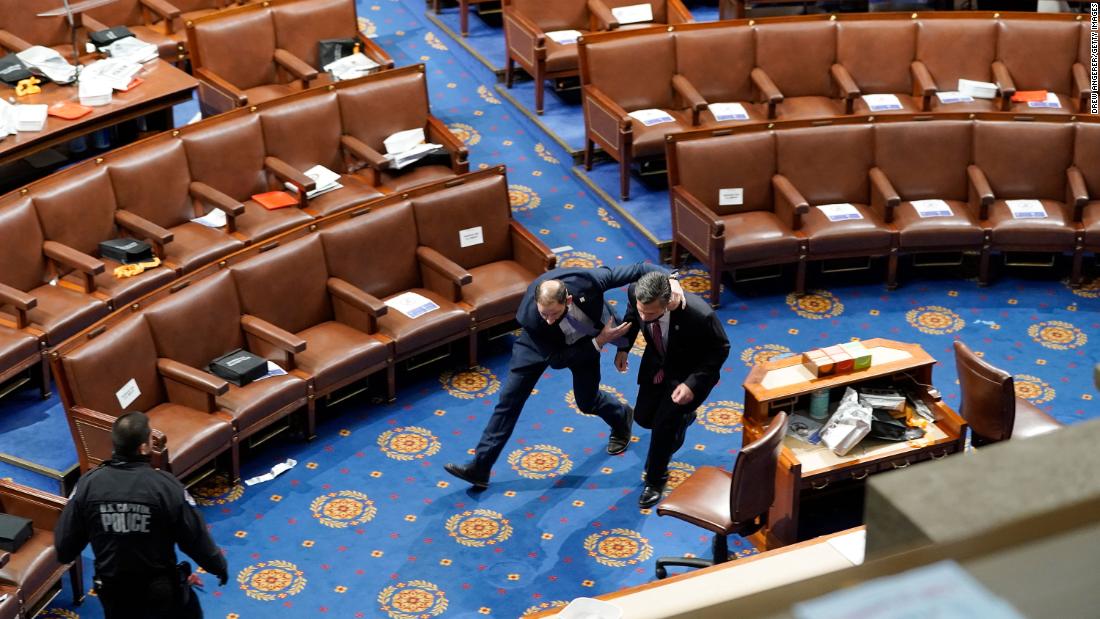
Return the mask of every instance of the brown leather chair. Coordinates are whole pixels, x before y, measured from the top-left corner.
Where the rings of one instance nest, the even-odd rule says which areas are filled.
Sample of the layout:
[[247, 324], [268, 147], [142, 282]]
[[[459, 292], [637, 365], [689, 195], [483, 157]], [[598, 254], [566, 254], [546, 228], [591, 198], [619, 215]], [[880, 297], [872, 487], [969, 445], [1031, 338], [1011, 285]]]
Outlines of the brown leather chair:
[[[59, 9], [61, 4], [55, 0], [0, 0], [0, 49], [5, 49], [11, 52], [20, 52], [32, 46], [37, 45], [53, 48], [71, 63], [73, 54], [71, 32], [66, 16], [38, 17], [38, 13]], [[81, 26], [78, 17], [77, 45], [81, 52], [87, 36], [85, 28]]]
[[[93, 332], [94, 337], [69, 343], [52, 362], [83, 473], [109, 459], [112, 452], [111, 427], [115, 419], [126, 410], [144, 411], [148, 416], [154, 432], [153, 464], [183, 479], [196, 472], [222, 454], [229, 452], [231, 463], [229, 469], [233, 482], [240, 478], [238, 444], [231, 421], [218, 412], [216, 399], [229, 391], [227, 382], [168, 358], [159, 358], [152, 332], [143, 314], [135, 314], [110, 327]], [[122, 406], [117, 393], [132, 381], [139, 393], [126, 407]]]
[[268, 157], [277, 159], [281, 164], [303, 173], [314, 165], [322, 165], [332, 171], [341, 174], [339, 182], [343, 187], [306, 200], [306, 212], [316, 217], [328, 215], [363, 203], [382, 194], [365, 180], [357, 175], [340, 173], [346, 169], [341, 145], [342, 129], [336, 92], [304, 97], [294, 97], [265, 109], [261, 117], [264, 136], [264, 142]]
[[378, 45], [359, 31], [355, 0], [279, 0], [271, 4], [271, 8], [276, 30], [276, 41], [279, 48], [286, 50], [318, 71], [324, 71], [319, 61], [318, 41], [328, 39], [356, 39], [363, 54], [380, 65], [379, 70], [391, 69], [394, 65], [393, 59]]
[[[875, 166], [870, 173], [872, 199], [885, 214], [885, 222], [898, 230], [898, 252], [902, 254], [953, 252], [978, 252], [984, 266], [987, 262], [988, 246], [986, 234], [979, 222], [980, 205], [969, 200], [966, 168], [969, 163], [972, 138], [972, 123], [967, 121], [885, 123], [875, 126]], [[914, 200], [944, 200], [951, 211], [951, 216], [922, 217], [913, 204]], [[893, 288], [896, 280], [888, 283]]]
[[751, 28], [700, 27], [675, 31], [676, 73], [673, 77], [673, 86], [698, 116], [692, 123], [706, 126], [735, 125], [746, 121], [717, 121], [706, 106], [712, 103], [740, 103], [752, 121], [764, 121], [767, 117], [766, 107], [756, 102], [751, 76], [754, 66], [754, 34]]
[[734, 533], [744, 537], [756, 532], [764, 525], [775, 496], [775, 480], [778, 458], [787, 425], [787, 413], [779, 412], [774, 417], [761, 437], [742, 449], [738, 455], [732, 473], [713, 466], [700, 467], [671, 492], [657, 507], [658, 516], [671, 516], [703, 528], [714, 533], [712, 560], [687, 557], [660, 557], [656, 563], [656, 575], [658, 579], [666, 578], [668, 565], [699, 568], [727, 562], [729, 558], [727, 536]]
[[1084, 253], [1100, 254], [1100, 172], [1094, 163], [1100, 160], [1100, 125], [1079, 123], [1076, 128], [1073, 165], [1068, 172], [1069, 191], [1074, 195], [1088, 196], [1088, 202], [1082, 206], [1080, 216], [1075, 218], [1082, 223], [1083, 230], [1080, 250], [1075, 253], [1073, 272], [1071, 279], [1074, 285], [1080, 284], [1082, 277], [1082, 265]]
[[547, 37], [545, 33], [563, 30], [576, 30], [584, 34], [589, 33], [590, 19], [587, 0], [561, 0], [551, 3], [544, 0], [503, 0], [504, 31], [507, 56], [505, 71], [506, 87], [511, 88], [514, 82], [514, 72], [516, 64], [534, 78], [535, 85], [535, 109], [537, 114], [542, 115], [544, 107], [545, 80], [579, 76], [579, 63], [576, 44], [559, 44]]
[[[776, 133], [777, 172], [772, 181], [777, 213], [793, 213], [791, 228], [805, 236], [807, 243], [807, 261], [819, 260], [889, 256], [888, 282], [894, 282], [896, 266], [895, 233], [885, 222], [884, 204], [872, 198], [870, 171], [874, 164], [874, 129], [870, 124], [787, 129]], [[847, 202], [856, 208], [862, 218], [837, 221], [831, 221], [818, 206]]]
[[[8, 553], [7, 562], [0, 569], [0, 584], [18, 588], [17, 598], [24, 617], [33, 617], [45, 607], [61, 589], [61, 578], [68, 571], [75, 601], [78, 605], [84, 598], [84, 590], [81, 559], [69, 564], [59, 564], [54, 546], [54, 531], [67, 499], [7, 480], [0, 480], [0, 512], [26, 518], [32, 521], [33, 534], [17, 551]], [[6, 603], [0, 610], [7, 608]]]
[[201, 197], [206, 205], [218, 207], [230, 214], [240, 213], [232, 217], [234, 231], [246, 242], [257, 242], [311, 221], [313, 217], [298, 207], [288, 207], [270, 211], [253, 200], [250, 196], [273, 190], [284, 190], [283, 182], [291, 181], [301, 187], [314, 188], [314, 182], [296, 169], [280, 165], [266, 155], [260, 117], [257, 113], [210, 120], [181, 134], [181, 139], [184, 144], [192, 180], [191, 190]]
[[[19, 594], [19, 588], [13, 585], [0, 585], [0, 596], [6, 596], [3, 602], [0, 602], [0, 619], [20, 619], [22, 616], [22, 609], [20, 605]], [[0, 558], [0, 568], [10, 560], [10, 553], [4, 553]]]
[[836, 62], [836, 31], [834, 23], [817, 21], [804, 23], [772, 23], [754, 26], [755, 40], [755, 68], [752, 72], [752, 80], [768, 107], [768, 118], [787, 119], [798, 119], [836, 116], [845, 111], [835, 95], [839, 92], [841, 98], [850, 99], [859, 94], [855, 84], [839, 83], [833, 68]]
[[416, 293], [433, 301], [440, 308], [413, 319], [392, 308], [377, 319], [378, 331], [393, 342], [396, 362], [455, 340], [467, 339], [469, 365], [476, 364], [476, 334], [469, 306], [461, 302], [463, 287], [473, 279], [467, 271], [428, 247], [418, 247], [417, 227], [411, 202], [403, 201], [350, 219], [321, 231], [330, 277], [343, 281], [384, 303], [405, 292]]
[[1058, 429], [1062, 424], [1027, 401], [1016, 397], [1012, 375], [991, 365], [979, 357], [961, 341], [953, 342], [961, 395], [960, 413], [970, 426], [972, 446], [977, 447], [1013, 438], [1020, 439], [1040, 435]]
[[175, 279], [176, 273], [173, 269], [160, 267], [148, 269], [139, 275], [119, 279], [112, 273], [121, 263], [99, 255], [99, 242], [123, 237], [149, 241], [155, 255], [164, 258], [164, 247], [172, 242], [173, 234], [132, 212], [117, 210], [110, 177], [105, 166], [88, 163], [74, 171], [54, 177], [36, 186], [32, 194], [46, 242], [54, 245], [56, 250], [68, 252], [81, 262], [97, 266], [94, 278], [88, 278], [84, 269], [68, 268], [58, 263], [61, 280], [105, 300], [113, 310]]
[[[1002, 91], [1001, 110], [1029, 113], [1088, 113], [1087, 97], [1084, 93], [1089, 90], [1086, 67], [1077, 61], [1078, 51], [1078, 36], [1084, 33], [1075, 22], [1007, 20], [998, 22], [997, 59], [993, 65], [994, 76]], [[1058, 96], [1061, 108], [1029, 107], [1027, 102], [1011, 102], [1011, 96], [1017, 91], [1045, 90]]]
[[329, 275], [320, 236], [314, 234], [287, 243], [230, 267], [238, 292], [249, 349], [289, 369], [293, 368], [309, 376], [315, 397], [324, 396], [362, 379], [379, 370], [386, 369], [388, 396], [394, 398], [393, 348], [388, 338], [377, 337], [377, 320], [389, 310], [382, 302], [350, 284]]
[[[230, 273], [223, 271], [209, 277], [199, 280], [146, 308], [144, 314], [150, 326], [159, 358], [176, 361], [197, 372], [207, 373], [206, 367], [216, 358], [238, 349], [248, 349], [244, 333], [263, 338], [265, 334], [261, 330], [250, 329], [250, 323], [243, 319], [235, 285]], [[314, 409], [307, 378], [290, 373], [254, 381], [242, 387], [230, 383], [226, 392], [216, 397], [215, 404], [230, 417], [238, 439], [244, 439], [266, 428], [295, 411], [305, 408], [307, 437], [314, 436]], [[210, 381], [220, 380], [211, 374]]]
[[89, 279], [102, 272], [102, 263], [72, 251], [57, 243], [45, 239], [30, 196], [14, 195], [3, 201], [0, 211], [0, 283], [8, 288], [0, 313], [13, 326], [20, 329], [28, 328], [43, 334], [42, 339], [49, 345], [55, 345], [106, 315], [110, 309], [105, 301], [84, 292], [84, 287], [70, 287], [68, 282], [49, 285], [56, 274], [58, 264], [67, 270], [84, 269], [85, 276]]
[[[737, 269], [797, 262], [797, 290], [804, 288], [806, 249], [806, 241], [790, 227], [796, 216], [790, 203], [776, 200], [771, 179], [776, 175], [775, 135], [770, 131], [737, 136], [736, 141], [723, 137], [675, 141], [670, 148], [670, 192], [673, 234], [672, 258], [674, 267], [679, 265], [680, 249], [684, 248], [705, 264], [710, 274], [710, 300], [712, 305], [718, 305], [722, 273], [727, 271], [736, 275]], [[741, 204], [733, 204], [734, 199], [720, 200], [720, 192], [725, 188], [740, 188]]]
[[[1073, 156], [1074, 127], [1068, 124], [1049, 126], [1030, 123], [975, 121], [974, 126], [973, 163], [968, 169], [970, 189], [980, 207], [981, 226], [990, 230], [990, 252], [1036, 252], [1056, 254], [1076, 252], [1082, 234], [1078, 222], [1088, 194], [1075, 194], [1080, 188], [1067, 180]], [[1040, 201], [1046, 213], [1046, 218], [1015, 219], [1006, 200], [1033, 199]], [[983, 274], [982, 281], [987, 281], [988, 276]]]
[[[7, 386], [8, 381], [29, 370], [37, 378], [43, 399], [48, 398], [50, 394], [50, 378], [47, 359], [43, 351], [44, 346], [36, 335], [21, 329], [17, 329], [4, 325], [0, 325], [0, 397], [11, 392], [17, 385]], [[26, 298], [24, 294], [0, 283], [0, 304], [11, 305], [18, 310], [22, 307], [33, 308], [35, 301], [33, 297]]]
[[[589, 10], [591, 21], [589, 29], [595, 31], [638, 29], [662, 25], [677, 25], [692, 22], [692, 15], [680, 0], [644, 0], [640, 2], [636, 0], [589, 0]], [[649, 4], [652, 17], [651, 21], [629, 24], [620, 24], [613, 14], [612, 9], [639, 4]]]
[[[343, 127], [342, 143], [350, 170], [366, 179], [371, 185], [384, 191], [401, 191], [412, 187], [466, 173], [469, 169], [468, 152], [464, 144], [430, 111], [424, 65], [394, 69], [382, 75], [363, 77], [337, 91]], [[400, 170], [392, 168], [382, 155], [385, 150], [383, 141], [395, 132], [423, 127], [427, 141], [444, 146], [446, 153], [425, 158]]]
[[[512, 218], [506, 177], [501, 167], [498, 175], [470, 180], [456, 180], [449, 188], [412, 198], [419, 241], [418, 255], [435, 255], [435, 263], [442, 265], [449, 261], [469, 274], [471, 281], [461, 287], [461, 301], [471, 306], [477, 330], [483, 330], [512, 320], [524, 293], [535, 277], [553, 267], [555, 258], [545, 245]], [[459, 231], [481, 228], [483, 242], [462, 246]], [[457, 271], [446, 275], [456, 282]]]
[[183, 143], [177, 138], [165, 135], [107, 154], [106, 160], [117, 207], [121, 212], [141, 218], [165, 230], [173, 236], [172, 242], [163, 246], [162, 256], [164, 268], [183, 274], [215, 261], [245, 246], [245, 242], [224, 229], [212, 228], [190, 221], [194, 218], [207, 214], [209, 204], [198, 198], [202, 190], [192, 191], [192, 180]]
[[896, 96], [903, 109], [897, 113], [915, 113], [922, 110], [922, 98], [914, 96], [914, 87], [910, 72], [916, 53], [917, 28], [913, 20], [884, 20], [837, 22], [836, 64], [831, 68], [831, 72], [845, 99], [845, 113], [870, 114], [871, 110], [861, 95], [890, 94]]
[[994, 79], [992, 68], [997, 46], [997, 24], [990, 19], [923, 19], [918, 23], [917, 52], [912, 68], [917, 90], [924, 98], [923, 108], [927, 111], [958, 112], [983, 112], [994, 111], [999, 104], [994, 100], [977, 99], [969, 103], [942, 104], [934, 94], [941, 91], [956, 91], [959, 78], [992, 83]]
[[168, 0], [114, 0], [113, 2], [88, 10], [83, 17], [84, 27], [91, 32], [117, 26], [126, 26], [135, 36], [143, 41], [157, 46], [160, 58], [168, 62], [182, 65], [186, 57], [186, 40], [183, 32], [169, 31], [174, 21], [181, 16], [181, 11]]

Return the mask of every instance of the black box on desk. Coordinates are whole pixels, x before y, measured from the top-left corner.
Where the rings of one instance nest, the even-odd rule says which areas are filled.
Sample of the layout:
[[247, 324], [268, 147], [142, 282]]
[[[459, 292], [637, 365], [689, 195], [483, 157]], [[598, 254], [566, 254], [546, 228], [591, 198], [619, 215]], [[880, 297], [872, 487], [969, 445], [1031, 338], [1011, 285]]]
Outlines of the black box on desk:
[[33, 535], [33, 525], [31, 520], [9, 514], [0, 514], [0, 550], [8, 552], [15, 552]]
[[212, 361], [209, 368], [212, 373], [240, 387], [248, 384], [267, 374], [267, 360], [242, 349], [237, 349]]
[[149, 244], [139, 240], [127, 238], [120, 238], [100, 242], [99, 247], [100, 257], [122, 263], [127, 264], [151, 261], [153, 257], [152, 250]]

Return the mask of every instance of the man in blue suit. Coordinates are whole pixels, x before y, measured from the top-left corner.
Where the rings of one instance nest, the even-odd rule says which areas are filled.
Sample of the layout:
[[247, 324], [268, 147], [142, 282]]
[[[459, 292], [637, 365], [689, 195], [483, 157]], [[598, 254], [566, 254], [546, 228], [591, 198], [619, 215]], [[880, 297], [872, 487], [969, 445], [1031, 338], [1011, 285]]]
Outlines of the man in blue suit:
[[512, 433], [525, 403], [546, 367], [572, 371], [576, 405], [582, 412], [599, 416], [612, 429], [606, 451], [613, 455], [624, 452], [632, 435], [633, 409], [600, 391], [600, 353], [606, 344], [615, 343], [619, 350], [629, 350], [630, 343], [621, 338], [631, 328], [628, 323], [617, 324], [618, 320], [604, 300], [604, 292], [632, 283], [647, 272], [664, 270], [655, 265], [640, 263], [629, 266], [555, 269], [540, 276], [530, 285], [521, 302], [516, 317], [523, 330], [514, 345], [510, 365], [499, 400], [478, 444], [473, 461], [464, 465], [447, 463], [445, 470], [480, 490], [487, 487], [491, 470]]

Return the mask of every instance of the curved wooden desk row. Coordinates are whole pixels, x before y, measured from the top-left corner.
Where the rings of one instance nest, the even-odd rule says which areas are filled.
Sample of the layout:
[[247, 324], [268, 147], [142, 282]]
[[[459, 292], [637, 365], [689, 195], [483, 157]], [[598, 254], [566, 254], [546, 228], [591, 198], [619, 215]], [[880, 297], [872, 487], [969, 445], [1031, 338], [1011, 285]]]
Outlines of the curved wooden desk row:
[[[722, 271], [797, 262], [796, 291], [804, 290], [806, 262], [840, 258], [888, 256], [888, 286], [896, 286], [898, 255], [966, 252], [980, 254], [980, 283], [988, 283], [990, 254], [1010, 252], [1066, 254], [1073, 255], [1072, 283], [1080, 283], [1082, 256], [1100, 248], [1100, 117], [985, 115], [913, 115], [763, 124], [669, 136], [667, 144], [674, 257], [682, 247], [708, 266], [711, 274], [711, 301], [717, 303]], [[843, 219], [826, 214], [839, 204], [856, 215]]]
[[[310, 90], [271, 103], [240, 110], [147, 139], [67, 169], [0, 198], [0, 381], [34, 364], [46, 347], [55, 345], [116, 309], [183, 275], [239, 249], [333, 213], [352, 208], [387, 193], [467, 171], [467, 149], [430, 112], [422, 64]], [[119, 263], [97, 258], [99, 242], [127, 235], [151, 242], [163, 266], [129, 279], [116, 279], [111, 272]], [[381, 153], [384, 139], [396, 131], [421, 127], [431, 141], [445, 145], [448, 156], [430, 158], [403, 170], [393, 170]], [[314, 188], [314, 181], [302, 173], [318, 163], [341, 174], [343, 188], [309, 199], [301, 198], [297, 207], [268, 211], [249, 196], [290, 185], [304, 190]], [[226, 214], [226, 226], [211, 228], [190, 221], [218, 209]]]
[[[475, 364], [478, 332], [511, 320], [527, 285], [556, 262], [546, 246], [512, 219], [504, 167], [497, 167], [395, 194], [301, 226], [200, 269], [118, 311], [55, 349], [49, 356], [84, 472], [111, 455], [110, 428], [114, 419], [126, 409], [148, 412], [155, 430], [158, 464], [183, 478], [221, 454], [229, 453], [233, 479], [238, 478], [238, 441], [264, 430], [293, 412], [304, 409], [305, 436], [314, 436], [314, 400], [384, 370], [390, 399], [395, 395], [395, 363], [453, 341], [467, 341], [469, 365]], [[241, 347], [276, 363], [289, 373], [237, 387], [205, 371], [211, 360]], [[419, 294], [439, 307], [413, 319], [386, 304], [408, 292]], [[128, 384], [134, 397], [122, 396]]]
[[[861, 95], [888, 94], [896, 96], [902, 113], [1007, 111], [1069, 113], [1088, 111], [1089, 21], [1078, 15], [916, 13], [825, 16], [725, 21], [585, 36], [578, 41], [586, 132], [585, 164], [589, 169], [596, 144], [620, 163], [621, 197], [628, 199], [629, 168], [635, 159], [662, 158], [665, 135], [702, 127], [727, 126], [769, 119], [790, 120], [839, 117], [870, 112]], [[935, 93], [956, 90], [960, 78], [998, 84], [998, 99], [944, 104]], [[1056, 94], [1061, 108], [1034, 108], [1010, 101], [1014, 92], [1044, 90]], [[749, 119], [719, 121], [707, 105], [715, 103], [740, 103]], [[646, 108], [663, 110], [671, 120], [647, 127], [628, 114]]]

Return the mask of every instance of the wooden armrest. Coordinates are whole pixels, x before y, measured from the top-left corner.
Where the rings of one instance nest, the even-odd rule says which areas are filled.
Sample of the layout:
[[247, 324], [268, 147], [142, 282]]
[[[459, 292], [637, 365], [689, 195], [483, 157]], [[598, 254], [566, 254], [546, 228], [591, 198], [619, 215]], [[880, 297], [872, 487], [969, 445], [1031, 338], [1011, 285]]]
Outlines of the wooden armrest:
[[1072, 70], [1074, 89], [1079, 99], [1080, 109], [1083, 113], [1089, 109], [1089, 99], [1091, 95], [1091, 83], [1088, 71], [1084, 65], [1080, 63], [1074, 63]]
[[34, 528], [53, 531], [60, 516], [67, 502], [66, 498], [21, 484], [8, 479], [0, 480], [0, 494], [3, 498], [4, 512], [32, 520]]
[[452, 156], [452, 167], [456, 173], [465, 173], [468, 169], [468, 150], [464, 143], [448, 129], [446, 125], [439, 119], [429, 114], [426, 125], [426, 137], [430, 142], [441, 144]]
[[286, 70], [297, 79], [308, 82], [316, 78], [319, 72], [292, 53], [282, 48], [277, 48], [274, 52], [274, 59], [277, 64]]
[[380, 300], [366, 292], [339, 278], [331, 277], [326, 282], [329, 293], [340, 300], [363, 312], [367, 313], [376, 318], [383, 316], [388, 312], [388, 307]]
[[773, 120], [776, 116], [776, 106], [783, 101], [783, 95], [771, 79], [763, 69], [759, 68], [755, 68], [750, 72], [750, 77], [754, 85], [762, 94], [768, 105], [768, 118]]
[[454, 262], [433, 248], [425, 246], [418, 246], [416, 250], [416, 255], [420, 264], [429, 268], [447, 277], [456, 285], [460, 286], [472, 282], [472, 275], [464, 268]]
[[1071, 166], [1067, 171], [1067, 191], [1066, 204], [1073, 208], [1073, 222], [1080, 222], [1082, 217], [1084, 206], [1089, 202], [1090, 198], [1085, 180], [1081, 171], [1075, 166]]
[[111, 27], [99, 21], [87, 14], [82, 14], [81, 21], [86, 31], [91, 32], [96, 32], [109, 29]]
[[930, 111], [931, 98], [938, 92], [937, 86], [930, 72], [922, 61], [916, 60], [911, 63], [910, 68], [912, 78], [914, 86], [914, 95], [922, 97], [922, 111]]
[[789, 222], [791, 229], [796, 231], [801, 228], [801, 215], [809, 211], [809, 204], [786, 176], [779, 174], [772, 176], [772, 183], [774, 195], [775, 210], [781, 221]]
[[300, 353], [306, 350], [307, 344], [305, 340], [256, 316], [246, 314], [241, 316], [240, 322], [242, 330], [246, 333], [264, 341], [288, 353]]
[[510, 234], [512, 242], [513, 260], [533, 273], [537, 275], [554, 268], [557, 259], [544, 242], [533, 234], [518, 222], [510, 219]]
[[994, 61], [992, 64], [992, 70], [995, 81], [1001, 94], [1002, 106], [1002, 111], [1008, 111], [1011, 107], [1011, 98], [1016, 92], [1016, 87], [1008, 69], [1001, 61]]
[[98, 275], [105, 271], [104, 263], [95, 258], [55, 241], [46, 240], [43, 244], [43, 252], [48, 258], [64, 265], [69, 268], [91, 275]]
[[712, 236], [720, 237], [724, 235], [724, 229], [725, 223], [710, 209], [681, 185], [673, 186], [670, 191], [672, 195], [674, 209], [683, 208], [706, 224]]
[[354, 157], [365, 163], [370, 167], [378, 171], [384, 170], [389, 168], [390, 162], [380, 153], [359, 139], [353, 136], [345, 134], [341, 136], [341, 146]]
[[894, 210], [900, 203], [900, 197], [884, 171], [876, 166], [869, 169], [869, 175], [871, 186], [871, 210], [886, 223], [892, 223], [894, 218]]
[[[149, 239], [161, 248], [173, 240], [174, 236], [172, 232], [130, 211], [119, 210], [115, 212], [115, 223], [125, 229], [134, 233], [138, 236]], [[158, 251], [158, 256], [163, 252]]]
[[694, 23], [693, 17], [689, 10], [684, 3], [679, 0], [668, 0], [667, 4], [668, 24], [675, 25], [686, 23]]
[[694, 85], [684, 76], [678, 73], [673, 75], [671, 83], [674, 91], [687, 102], [692, 111], [692, 122], [693, 126], [699, 126], [699, 114], [707, 108], [707, 102], [698, 91]]
[[[154, 13], [156, 13], [161, 19], [166, 20], [169, 29], [171, 27], [171, 22], [181, 16], [181, 10], [165, 0], [140, 0], [140, 3]], [[170, 29], [166, 31], [171, 33]]]
[[192, 181], [189, 186], [189, 191], [192, 198], [201, 201], [210, 206], [218, 208], [225, 212], [230, 218], [245, 214], [245, 208], [243, 204], [218, 190], [200, 181]]
[[984, 221], [988, 218], [988, 210], [995, 198], [993, 192], [986, 176], [982, 170], [976, 165], [971, 164], [967, 167], [967, 171], [969, 190], [969, 200], [972, 207], [978, 207], [980, 214], [980, 219]]
[[531, 49], [544, 48], [546, 36], [544, 30], [515, 7], [515, 5], [507, 4], [504, 10], [504, 19], [510, 22], [527, 37], [531, 45]]
[[37, 306], [37, 300], [34, 296], [5, 284], [0, 283], [0, 304], [10, 305], [21, 312], [29, 311]]
[[632, 129], [632, 119], [622, 107], [596, 86], [591, 84], [587, 84], [583, 87], [585, 96], [595, 102], [600, 109], [608, 116], [618, 123], [620, 130], [625, 132]]
[[589, 11], [596, 19], [601, 30], [612, 30], [617, 29], [620, 25], [609, 8], [600, 0], [587, 0], [587, 7]]
[[306, 192], [314, 190], [316, 186], [315, 180], [305, 175], [305, 174], [279, 158], [272, 156], [267, 156], [264, 160], [264, 167], [280, 181], [289, 183], [298, 189], [299, 196], [304, 201]]
[[225, 380], [203, 371], [191, 367], [169, 358], [157, 358], [157, 370], [159, 375], [165, 378], [210, 395], [217, 396], [224, 395], [229, 389], [229, 383]]
[[234, 100], [237, 106], [241, 107], [248, 104], [248, 99], [245, 93], [227, 80], [205, 67], [194, 67], [192, 71], [194, 76], [206, 82], [211, 87]]
[[360, 43], [362, 53], [379, 64], [379, 69], [383, 70], [388, 69], [392, 69], [395, 65], [394, 61], [390, 55], [380, 46], [361, 32], [356, 35]]
[[834, 63], [830, 68], [830, 75], [832, 79], [845, 101], [845, 114], [852, 114], [854, 111], [854, 100], [862, 94], [860, 89], [846, 68], [842, 65], [838, 63]]
[[12, 53], [21, 52], [31, 47], [31, 44], [13, 33], [6, 30], [0, 29], [0, 46]]

